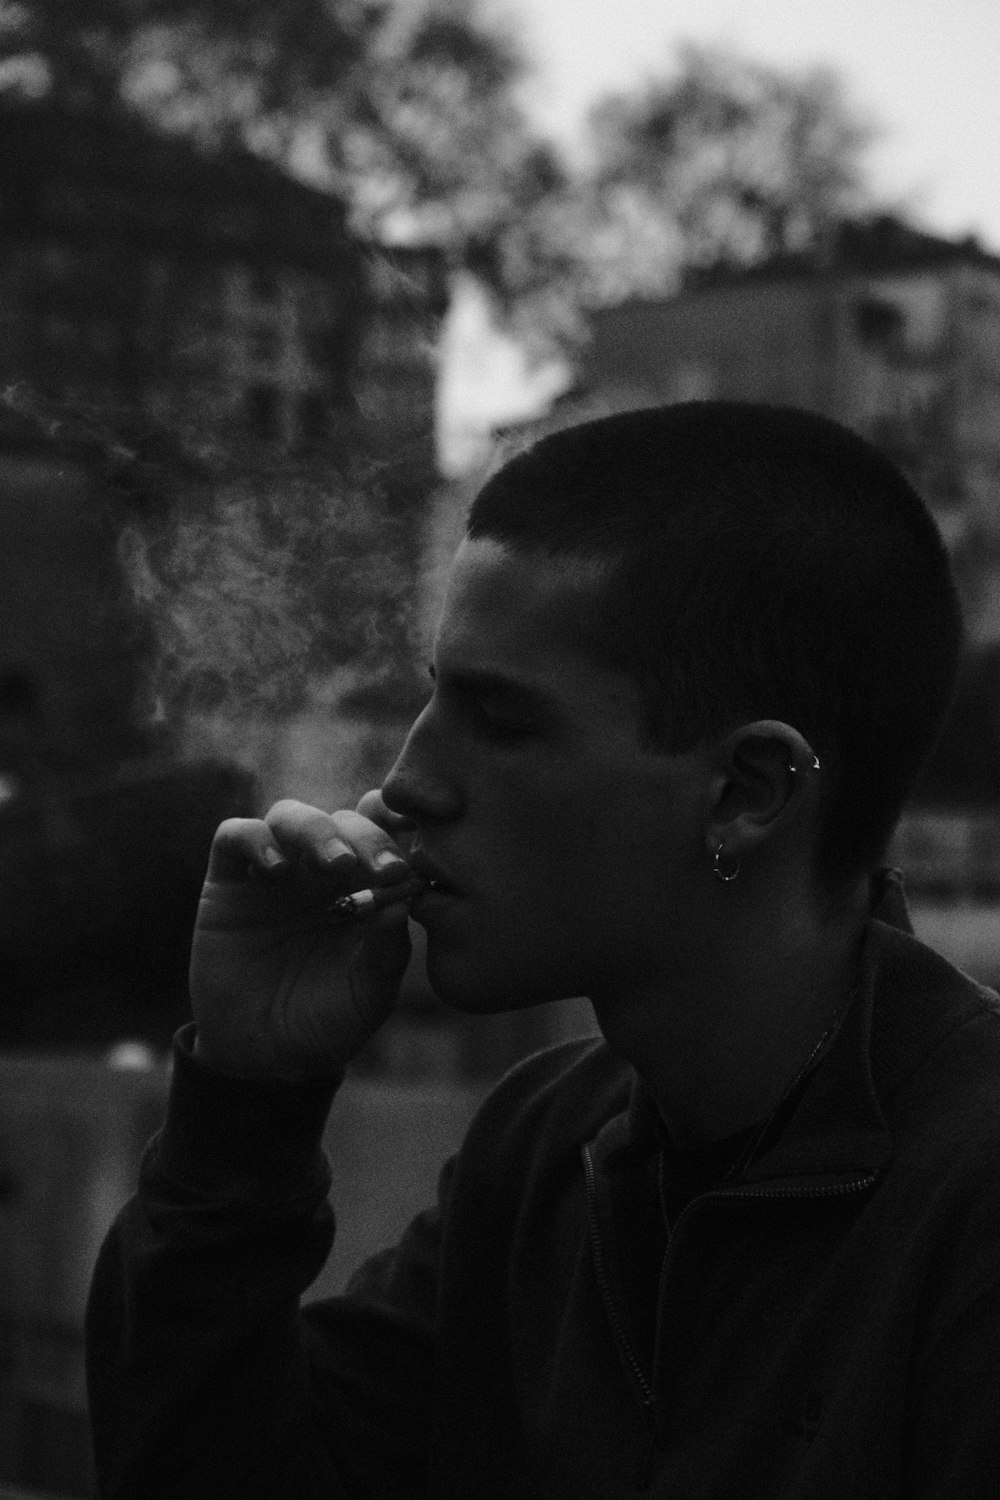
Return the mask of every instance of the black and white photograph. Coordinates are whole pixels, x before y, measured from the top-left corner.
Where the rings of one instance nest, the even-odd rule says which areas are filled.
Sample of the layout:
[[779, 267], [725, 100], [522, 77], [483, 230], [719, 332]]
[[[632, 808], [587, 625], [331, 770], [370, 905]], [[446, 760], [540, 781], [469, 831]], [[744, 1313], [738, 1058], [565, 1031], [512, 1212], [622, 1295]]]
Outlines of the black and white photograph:
[[985, 0], [0, 0], [0, 1500], [998, 1500], [1000, 1477], [1000, 6]]

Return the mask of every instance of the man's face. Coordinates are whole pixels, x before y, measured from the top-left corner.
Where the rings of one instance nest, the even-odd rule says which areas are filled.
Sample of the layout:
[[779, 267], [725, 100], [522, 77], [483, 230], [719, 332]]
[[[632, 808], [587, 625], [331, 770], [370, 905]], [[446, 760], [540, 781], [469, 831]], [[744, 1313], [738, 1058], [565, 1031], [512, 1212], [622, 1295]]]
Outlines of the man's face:
[[432, 698], [416, 722], [382, 792], [387, 804], [416, 822], [415, 864], [438, 876], [442, 886], [416, 901], [412, 915], [427, 929], [428, 977], [441, 998], [465, 1009], [489, 1011], [582, 994], [597, 996], [664, 985], [693, 941], [698, 892], [708, 875], [701, 836], [706, 777], [699, 753], [671, 757], [644, 749], [639, 694], [630, 677], [596, 663], [575, 640], [573, 625], [597, 586], [586, 565], [515, 552], [482, 538], [463, 544], [452, 570], [434, 650]]

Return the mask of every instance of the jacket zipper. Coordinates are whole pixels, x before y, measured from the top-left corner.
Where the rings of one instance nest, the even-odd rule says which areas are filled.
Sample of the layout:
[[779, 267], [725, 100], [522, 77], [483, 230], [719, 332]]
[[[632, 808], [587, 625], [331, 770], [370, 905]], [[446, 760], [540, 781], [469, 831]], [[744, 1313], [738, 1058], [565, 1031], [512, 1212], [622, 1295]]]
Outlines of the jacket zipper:
[[[583, 1149], [588, 1219], [594, 1255], [595, 1272], [602, 1300], [621, 1353], [632, 1375], [639, 1394], [649, 1434], [649, 1442], [637, 1468], [635, 1486], [638, 1491], [647, 1491], [652, 1481], [654, 1455], [659, 1432], [653, 1387], [629, 1341], [627, 1332], [611, 1292], [597, 1211], [596, 1174], [589, 1142]], [[658, 1309], [661, 1302], [666, 1283], [669, 1257], [680, 1226], [696, 1205], [712, 1199], [795, 1198], [807, 1199], [840, 1196], [867, 1189], [875, 1183], [878, 1174], [872, 1173], [849, 1181], [816, 1188], [771, 1188], [763, 1187], [709, 1191], [688, 1203], [669, 1230], [659, 1281]]]
[[867, 1189], [876, 1182], [878, 1174], [872, 1173], [849, 1181], [813, 1188], [754, 1187], [714, 1189], [700, 1195], [685, 1206], [669, 1230], [662, 1264], [660, 1280], [660, 1295], [662, 1299], [670, 1254], [681, 1225], [693, 1210], [704, 1202], [721, 1199], [725, 1201], [772, 1198], [803, 1199], [817, 1199], [835, 1196], [844, 1196]]
[[645, 1492], [651, 1482], [654, 1452], [658, 1435], [653, 1387], [629, 1341], [627, 1332], [611, 1292], [598, 1219], [595, 1172], [590, 1145], [586, 1144], [583, 1149], [588, 1219], [590, 1228], [595, 1272], [602, 1300], [620, 1351], [629, 1370], [639, 1393], [649, 1437], [646, 1450], [640, 1457], [635, 1480], [635, 1488]]

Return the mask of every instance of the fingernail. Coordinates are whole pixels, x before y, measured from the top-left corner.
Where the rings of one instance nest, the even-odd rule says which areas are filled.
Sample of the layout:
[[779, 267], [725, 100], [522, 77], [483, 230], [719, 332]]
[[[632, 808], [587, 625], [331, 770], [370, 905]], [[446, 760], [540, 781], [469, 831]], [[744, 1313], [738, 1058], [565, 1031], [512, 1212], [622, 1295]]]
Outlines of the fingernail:
[[268, 847], [263, 850], [262, 857], [264, 864], [269, 868], [276, 868], [286, 863], [284, 856], [276, 849], [272, 847]]
[[374, 868], [379, 871], [387, 870], [391, 868], [406, 868], [406, 863], [399, 855], [389, 851], [383, 851], [374, 858]]
[[338, 839], [333, 839], [324, 846], [322, 853], [325, 860], [330, 863], [347, 858], [353, 858], [352, 853], [348, 846]]

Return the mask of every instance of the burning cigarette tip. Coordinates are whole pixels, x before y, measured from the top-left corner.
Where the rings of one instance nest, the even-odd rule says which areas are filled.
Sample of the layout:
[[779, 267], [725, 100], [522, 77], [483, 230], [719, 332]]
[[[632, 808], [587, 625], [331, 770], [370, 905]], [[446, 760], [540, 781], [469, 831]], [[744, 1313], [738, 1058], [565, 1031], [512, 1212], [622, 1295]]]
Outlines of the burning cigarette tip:
[[376, 911], [412, 900], [428, 888], [428, 882], [413, 876], [395, 885], [363, 889], [335, 899], [327, 908], [327, 915], [335, 923], [347, 923], [361, 920]]

